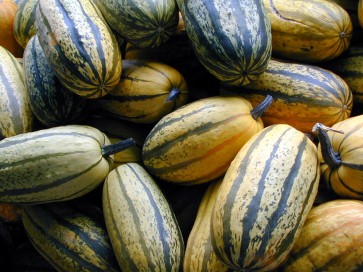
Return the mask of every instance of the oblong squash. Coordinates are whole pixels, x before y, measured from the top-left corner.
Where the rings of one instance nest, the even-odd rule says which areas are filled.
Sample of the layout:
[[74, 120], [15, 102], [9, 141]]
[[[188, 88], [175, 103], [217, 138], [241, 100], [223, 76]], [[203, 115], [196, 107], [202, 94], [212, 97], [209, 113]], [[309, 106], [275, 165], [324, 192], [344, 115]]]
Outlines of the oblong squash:
[[353, 30], [353, 26], [349, 15], [346, 10], [336, 3], [330, 1], [320, 0], [299, 0], [295, 1], [283, 0], [263, 0], [267, 15], [271, 22], [272, 40], [272, 55], [291, 60], [314, 63], [325, 61], [337, 57], [349, 47], [352, 38]]
[[0, 201], [25, 204], [32, 204], [67, 200], [82, 196], [97, 187], [105, 179], [112, 167], [113, 154], [108, 149], [112, 148], [109, 139], [99, 130], [89, 126], [75, 125], [65, 125], [21, 134], [6, 138], [0, 141], [0, 150], [2, 158], [0, 162]]
[[106, 95], [118, 82], [121, 75], [122, 65], [120, 49], [116, 38], [97, 8], [93, 2], [88, 0], [39, 0], [35, 22], [40, 43], [49, 64], [58, 78], [65, 87], [79, 95], [89, 98], [97, 98]]
[[22, 214], [22, 221], [27, 236], [34, 247], [57, 271], [87, 271], [91, 272], [98, 271], [121, 271], [116, 260], [103, 219], [102, 212], [97, 208], [89, 205], [86, 207], [94, 213], [92, 214], [86, 212], [75, 204], [67, 202], [61, 202], [57, 203], [50, 203], [39, 205], [27, 205]]
[[184, 253], [184, 243], [180, 229], [174, 213], [171, 207], [158, 186], [153, 179], [143, 167], [135, 163], [128, 163], [119, 166], [110, 172], [104, 183], [102, 201], [106, 225], [113, 248], [122, 271], [181, 271], [182, 262]]
[[114, 89], [105, 96], [99, 99], [94, 100], [94, 106], [98, 109], [117, 118], [136, 123], [141, 123], [152, 124], [158, 122], [162, 117], [176, 109], [187, 103], [188, 99], [188, 88], [187, 83], [183, 76], [179, 71], [168, 65], [157, 61], [129, 60], [123, 60], [121, 79]]
[[279, 271], [287, 272], [302, 271], [310, 272], [317, 271], [362, 271], [363, 263], [363, 202], [358, 200], [336, 199], [327, 202], [313, 208], [309, 213], [300, 235], [296, 242], [286, 261]]
[[249, 101], [240, 97], [227, 97], [217, 96], [198, 100], [188, 104], [172, 112], [164, 117], [155, 125], [146, 138], [142, 150], [143, 162], [150, 173], [166, 181], [188, 185], [208, 182], [224, 174], [233, 158], [248, 139], [263, 128], [263, 122], [259, 116], [255, 116], [251, 113], [253, 109]]
[[32, 131], [33, 129], [33, 115], [29, 99], [24, 82], [24, 72], [22, 66], [14, 56], [6, 49], [0, 46], [0, 106], [0, 139]]
[[[203, 97], [217, 95], [219, 90], [216, 90], [219, 85], [219, 80], [206, 70], [206, 69], [199, 61], [195, 54], [190, 40], [185, 31], [181, 27], [181, 30], [171, 37], [169, 41], [155, 48], [140, 48], [128, 42], [125, 47], [124, 59], [138, 59], [161, 62], [174, 68], [182, 74], [188, 84], [188, 89], [192, 89], [189, 93], [189, 101], [193, 101], [202, 98], [199, 93], [204, 92], [207, 94]], [[183, 20], [180, 18], [180, 25], [183, 26]]]
[[181, 12], [184, 20], [186, 32], [191, 41], [193, 47], [197, 57], [209, 72], [224, 83], [230, 85], [243, 85], [248, 83], [257, 76], [263, 73], [266, 68], [271, 56], [272, 44], [271, 29], [270, 22], [266, 14], [261, 0], [234, 1], [212, 0], [190, 0], [183, 3]]
[[46, 127], [51, 127], [70, 124], [78, 122], [85, 117], [85, 113], [88, 100], [85, 98], [74, 93], [63, 87], [46, 60], [43, 50], [40, 46], [38, 36], [34, 35], [30, 39], [25, 48], [23, 59], [23, 65], [26, 89], [29, 96], [30, 104], [33, 113], [39, 122]]
[[179, 20], [178, 8], [175, 0], [125, 0], [121, 1], [103, 0], [97, 0], [95, 2], [101, 11], [106, 20], [113, 30], [126, 40], [135, 45], [144, 48], [150, 47], [151, 48], [160, 46], [170, 39], [172, 35], [176, 33]]
[[320, 175], [317, 149], [315, 145], [305, 134], [286, 124], [278, 124], [267, 127], [255, 135], [241, 148], [225, 174], [216, 199], [211, 219], [211, 243], [216, 254], [226, 265], [238, 270], [252, 270], [269, 271], [277, 268], [287, 256], [300, 233], [308, 213], [312, 206], [317, 193]]
[[341, 77], [334, 73], [314, 65], [286, 62], [274, 59], [269, 62], [266, 72], [249, 84], [245, 86], [239, 87], [221, 86], [221, 94], [225, 95], [229, 94], [234, 96], [238, 95], [250, 101], [253, 106], [259, 104], [267, 95], [271, 95], [274, 101], [261, 117], [266, 126], [282, 123], [288, 124], [303, 132], [310, 133], [315, 123], [319, 122], [329, 126], [346, 119], [350, 116], [353, 105], [353, 97], [352, 92], [347, 84]]

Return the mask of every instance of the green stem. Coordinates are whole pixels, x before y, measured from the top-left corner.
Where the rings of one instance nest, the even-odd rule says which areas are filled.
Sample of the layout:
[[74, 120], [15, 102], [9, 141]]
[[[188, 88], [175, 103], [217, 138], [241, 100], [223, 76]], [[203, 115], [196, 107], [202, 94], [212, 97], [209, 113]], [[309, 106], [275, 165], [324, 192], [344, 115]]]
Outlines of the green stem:
[[173, 101], [180, 95], [181, 91], [177, 88], [172, 88], [172, 89], [169, 94], [167, 98], [166, 97], [165, 102]]
[[263, 101], [258, 105], [250, 111], [251, 114], [254, 119], [256, 120], [263, 115], [263, 114], [268, 108], [272, 103], [273, 101], [273, 99], [271, 95], [267, 95]]
[[325, 162], [329, 167], [330, 169], [334, 169], [338, 167], [342, 164], [342, 161], [339, 153], [334, 151], [332, 146], [331, 141], [327, 132], [328, 130], [340, 133], [344, 133], [343, 132], [335, 130], [331, 128], [327, 127], [320, 123], [318, 123], [313, 126], [312, 132], [317, 136], [320, 143], [322, 156]]
[[107, 145], [103, 145], [101, 148], [101, 152], [102, 156], [109, 156], [127, 149], [132, 146], [136, 145], [136, 143], [132, 138], [128, 138], [128, 139], [123, 140], [114, 144]]

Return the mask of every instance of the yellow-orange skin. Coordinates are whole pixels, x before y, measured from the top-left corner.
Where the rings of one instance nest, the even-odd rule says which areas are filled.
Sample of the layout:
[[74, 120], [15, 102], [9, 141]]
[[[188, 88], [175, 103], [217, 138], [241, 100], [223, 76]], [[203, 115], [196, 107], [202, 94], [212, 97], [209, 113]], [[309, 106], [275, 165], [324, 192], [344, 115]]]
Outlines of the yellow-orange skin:
[[17, 4], [12, 0], [0, 0], [0, 34], [1, 32], [0, 39], [0, 45], [10, 51], [15, 57], [20, 58], [22, 57], [24, 49], [22, 48], [16, 40], [14, 35], [13, 28], [15, 15], [18, 8]]
[[309, 213], [306, 221], [302, 229], [301, 235], [295, 243], [290, 255], [280, 271], [289, 272], [300, 271], [298, 272], [313, 271], [358, 271], [357, 268], [362, 267], [363, 263], [363, 202], [359, 200], [338, 199], [326, 202], [313, 208]]

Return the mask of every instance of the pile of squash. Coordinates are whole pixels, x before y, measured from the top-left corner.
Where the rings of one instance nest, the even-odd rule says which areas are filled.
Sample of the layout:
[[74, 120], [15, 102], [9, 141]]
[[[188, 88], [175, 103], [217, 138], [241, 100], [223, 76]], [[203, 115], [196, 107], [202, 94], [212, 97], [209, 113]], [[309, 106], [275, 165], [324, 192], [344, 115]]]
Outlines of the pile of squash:
[[363, 111], [363, 0], [247, 0], [243, 1], [217, 0], [1, 0], [0, 9], [0, 271], [11, 271], [340, 271], [360, 271], [363, 267]]

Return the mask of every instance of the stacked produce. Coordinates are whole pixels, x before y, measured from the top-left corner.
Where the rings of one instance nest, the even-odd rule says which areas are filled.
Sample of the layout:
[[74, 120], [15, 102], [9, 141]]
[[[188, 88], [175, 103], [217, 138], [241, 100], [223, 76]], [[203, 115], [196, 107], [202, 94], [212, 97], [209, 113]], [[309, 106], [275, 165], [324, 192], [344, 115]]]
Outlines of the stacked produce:
[[216, 0], [125, 0], [121, 1], [81, 0], [2, 0], [0, 8], [0, 271], [331, 271], [361, 271], [363, 266], [363, 178], [362, 41], [363, 0], [250, 0], [246, 1]]

